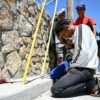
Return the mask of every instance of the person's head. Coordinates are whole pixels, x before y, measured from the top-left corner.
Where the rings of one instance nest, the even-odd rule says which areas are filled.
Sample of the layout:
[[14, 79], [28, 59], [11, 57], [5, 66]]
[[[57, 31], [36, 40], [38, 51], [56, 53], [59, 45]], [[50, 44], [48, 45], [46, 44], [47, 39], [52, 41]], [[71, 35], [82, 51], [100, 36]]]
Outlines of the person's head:
[[80, 17], [84, 17], [84, 13], [86, 9], [85, 6], [85, 4], [81, 3], [79, 3], [76, 7], [77, 12], [79, 16]]
[[61, 20], [65, 19], [65, 10], [67, 10], [63, 8], [56, 14], [58, 15], [58, 19]]
[[55, 30], [56, 33], [58, 38], [60, 41], [65, 43], [67, 37], [68, 38], [72, 37], [72, 36], [74, 29], [75, 26], [70, 24], [70, 21], [67, 19], [63, 19], [65, 20], [60, 20], [56, 23]]

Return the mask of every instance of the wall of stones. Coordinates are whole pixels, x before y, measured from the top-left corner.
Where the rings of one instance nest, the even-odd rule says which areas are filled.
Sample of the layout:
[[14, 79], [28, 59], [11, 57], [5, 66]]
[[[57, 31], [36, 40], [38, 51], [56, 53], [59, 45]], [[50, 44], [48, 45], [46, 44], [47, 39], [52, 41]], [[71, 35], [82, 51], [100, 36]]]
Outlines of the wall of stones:
[[[34, 38], [34, 31], [35, 31], [39, 16], [41, 9], [41, 7], [33, 0], [0, 0], [0, 73], [2, 73], [5, 77], [10, 78], [18, 78], [22, 77], [26, 66], [26, 62], [29, 54], [32, 42], [32, 41]], [[47, 41], [48, 41], [49, 27], [49, 23], [50, 17], [44, 12], [42, 19], [41, 26], [40, 26], [37, 38], [35, 45], [35, 48], [33, 53], [29, 71], [28, 72], [28, 76], [30, 76], [39, 75], [40, 73], [41, 68], [45, 53]], [[48, 61], [50, 59], [47, 59], [47, 63]], [[48, 62], [47, 65], [45, 66], [48, 66]]]

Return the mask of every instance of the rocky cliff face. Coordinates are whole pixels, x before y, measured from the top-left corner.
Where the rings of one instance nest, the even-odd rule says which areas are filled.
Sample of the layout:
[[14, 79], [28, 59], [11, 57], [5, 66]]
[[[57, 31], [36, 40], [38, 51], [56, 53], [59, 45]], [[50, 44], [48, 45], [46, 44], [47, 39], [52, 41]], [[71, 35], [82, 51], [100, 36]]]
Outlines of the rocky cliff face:
[[[36, 28], [37, 23], [41, 9], [39, 5], [34, 2], [34, 0], [0, 0], [0, 73], [1, 73], [5, 76], [11, 78], [17, 78], [22, 77], [26, 66], [26, 62], [29, 54], [32, 42], [32, 41], [34, 38], [34, 32]], [[46, 45], [48, 40], [49, 28], [48, 22], [50, 19], [50, 17], [44, 12], [38, 34], [37, 39], [35, 44], [35, 48], [33, 53], [29, 71], [28, 72], [28, 76], [31, 76], [40, 74], [40, 72], [41, 68], [45, 53]]]

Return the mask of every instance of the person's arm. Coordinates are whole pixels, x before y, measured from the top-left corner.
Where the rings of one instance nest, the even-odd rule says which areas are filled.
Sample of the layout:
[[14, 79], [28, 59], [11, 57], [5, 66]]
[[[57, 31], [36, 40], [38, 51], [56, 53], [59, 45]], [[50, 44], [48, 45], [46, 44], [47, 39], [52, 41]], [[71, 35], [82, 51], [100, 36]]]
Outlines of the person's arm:
[[95, 38], [96, 36], [96, 25], [93, 25], [93, 31]]
[[94, 36], [96, 37], [96, 23], [93, 18], [90, 17], [88, 18], [92, 25], [93, 29]]

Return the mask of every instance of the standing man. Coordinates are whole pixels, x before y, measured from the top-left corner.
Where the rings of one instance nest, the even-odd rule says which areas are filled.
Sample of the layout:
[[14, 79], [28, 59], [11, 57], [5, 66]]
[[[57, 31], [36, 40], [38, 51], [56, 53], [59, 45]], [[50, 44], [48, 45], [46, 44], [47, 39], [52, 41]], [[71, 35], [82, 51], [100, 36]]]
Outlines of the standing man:
[[95, 37], [96, 37], [96, 24], [94, 20], [92, 20], [94, 19], [88, 16], [85, 16], [85, 13], [86, 9], [85, 4], [80, 3], [80, 4], [77, 5], [76, 8], [78, 16], [78, 17], [74, 23], [73, 22], [74, 25], [85, 24], [89, 25], [91, 29], [92, 30]]
[[[63, 54], [65, 50], [64, 46], [65, 45], [61, 43], [57, 37], [57, 35], [55, 35], [56, 49], [57, 60], [56, 58], [57, 65], [63, 61], [64, 55]], [[60, 20], [64, 20], [66, 16], [66, 12], [65, 14], [66, 9], [64, 8], [62, 8], [57, 14], [58, 18], [58, 22]]]
[[[67, 47], [62, 43], [60, 42], [56, 35], [55, 34], [56, 46], [57, 62], [57, 65], [63, 61], [68, 60], [70, 59], [71, 61], [72, 54], [69, 47]], [[66, 9], [64, 8], [63, 8], [57, 13], [58, 17], [58, 21], [63, 20], [65, 19], [66, 15], [65, 11], [66, 13]], [[68, 19], [68, 21], [69, 21], [69, 20]]]
[[64, 55], [63, 54], [65, 50], [64, 46], [58, 39], [55, 33], [55, 27], [56, 23], [60, 20], [64, 20], [66, 16], [66, 12], [65, 14], [66, 9], [64, 8], [62, 8], [59, 12], [58, 11], [54, 21], [54, 26], [52, 35], [51, 40], [49, 53], [50, 57], [49, 55], [50, 59], [49, 65], [51, 70], [61, 62], [63, 61]]
[[97, 48], [97, 45], [96, 40], [94, 36], [92, 31], [91, 30], [88, 26], [83, 24], [78, 26], [72, 25], [66, 20], [61, 20], [63, 21], [58, 21], [58, 23], [56, 25], [55, 30], [57, 34], [58, 39], [62, 42], [66, 43], [65, 40], [71, 37], [74, 45], [74, 54], [72, 63], [69, 68], [69, 71], [54, 84], [53, 85], [51, 89], [51, 91], [54, 97], [64, 97], [73, 96], [73, 95], [88, 91], [89, 93], [93, 94], [98, 93], [100, 92], [97, 85], [96, 84], [96, 80], [95, 82], [94, 75], [96, 70], [98, 66]]

